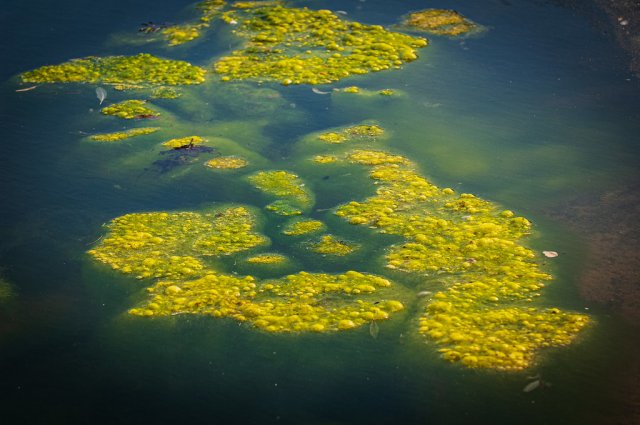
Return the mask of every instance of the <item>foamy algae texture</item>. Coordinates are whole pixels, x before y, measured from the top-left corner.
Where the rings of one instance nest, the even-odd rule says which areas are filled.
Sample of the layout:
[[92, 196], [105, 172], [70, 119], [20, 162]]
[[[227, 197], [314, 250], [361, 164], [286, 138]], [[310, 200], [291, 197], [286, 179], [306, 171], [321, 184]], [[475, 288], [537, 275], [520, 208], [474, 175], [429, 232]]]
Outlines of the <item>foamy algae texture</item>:
[[215, 71], [222, 76], [223, 81], [248, 79], [277, 81], [284, 85], [297, 84], [321, 84], [330, 83], [352, 75], [356, 75], [396, 68], [417, 59], [417, 49], [427, 45], [426, 39], [389, 31], [378, 25], [368, 25], [343, 20], [329, 10], [311, 10], [307, 8], [289, 8], [278, 5], [271, 5], [224, 12], [223, 19], [229, 23], [238, 23], [236, 34], [248, 39], [244, 48], [218, 60], [215, 64]]
[[172, 85], [184, 85], [199, 84], [204, 82], [205, 70], [183, 61], [164, 59], [143, 53], [133, 56], [88, 57], [80, 59], [74, 59], [59, 65], [48, 65], [21, 74], [22, 81], [32, 83], [67, 83], [71, 82], [86, 83], [131, 84]]

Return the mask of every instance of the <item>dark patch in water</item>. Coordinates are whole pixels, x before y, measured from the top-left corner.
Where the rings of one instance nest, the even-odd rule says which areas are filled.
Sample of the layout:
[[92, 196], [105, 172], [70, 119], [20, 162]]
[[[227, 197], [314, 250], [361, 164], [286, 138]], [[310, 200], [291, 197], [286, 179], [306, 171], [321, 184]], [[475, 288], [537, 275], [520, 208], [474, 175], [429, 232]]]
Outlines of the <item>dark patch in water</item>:
[[205, 146], [192, 145], [159, 152], [165, 158], [153, 161], [153, 166], [162, 174], [166, 173], [180, 166], [192, 164], [198, 161], [199, 156], [204, 153], [213, 153], [215, 157], [220, 155], [215, 148]]

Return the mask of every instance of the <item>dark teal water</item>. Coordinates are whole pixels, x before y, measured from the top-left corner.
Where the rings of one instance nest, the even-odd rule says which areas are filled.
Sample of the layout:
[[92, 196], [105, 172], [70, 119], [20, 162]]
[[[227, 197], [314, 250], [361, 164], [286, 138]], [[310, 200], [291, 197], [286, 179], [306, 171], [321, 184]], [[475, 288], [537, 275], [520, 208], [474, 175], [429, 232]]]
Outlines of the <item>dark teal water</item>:
[[[140, 283], [97, 266], [84, 252], [103, 234], [102, 224], [120, 215], [137, 211], [192, 210], [217, 202], [265, 203], [244, 182], [195, 166], [162, 175], [149, 164], [158, 156], [153, 147], [160, 141], [192, 131], [233, 140], [229, 150], [247, 155], [261, 168], [290, 168], [302, 174], [316, 193], [318, 210], [367, 194], [364, 175], [346, 179], [294, 160], [300, 152], [299, 137], [313, 131], [368, 119], [378, 120], [392, 135], [386, 146], [410, 157], [433, 182], [495, 201], [531, 219], [536, 224], [535, 249], [557, 248], [564, 253], [553, 269], [556, 279], [544, 296], [545, 303], [582, 311], [587, 305], [577, 296], [576, 277], [584, 267], [585, 249], [579, 237], [541, 214], [576, 195], [613, 189], [637, 178], [640, 84], [626, 72], [626, 55], [585, 18], [543, 1], [308, 1], [293, 4], [347, 11], [349, 19], [391, 26], [406, 12], [427, 7], [453, 8], [490, 28], [484, 35], [459, 41], [434, 37], [419, 59], [403, 69], [345, 80], [335, 85], [404, 90], [406, 97], [373, 100], [313, 94], [308, 87], [269, 86], [282, 97], [261, 111], [241, 96], [222, 95], [212, 86], [186, 90], [182, 100], [157, 102], [172, 117], [161, 132], [143, 142], [96, 146], [82, 140], [85, 133], [116, 130], [123, 125], [100, 117], [93, 86], [41, 86], [32, 92], [16, 93], [16, 73], [76, 57], [147, 52], [207, 66], [228, 50], [231, 39], [223, 30], [210, 32], [202, 42], [170, 50], [159, 45], [131, 46], [117, 42], [147, 20], [175, 22], [190, 17], [189, 2], [169, 1], [60, 2], [0, 2], [0, 81], [0, 196], [0, 266], [3, 276], [15, 286], [16, 300], [0, 308], [0, 412], [2, 423], [55, 424], [213, 423], [218, 424], [470, 424], [606, 424], [612, 415], [625, 415], [616, 385], [639, 344], [634, 334], [608, 312], [591, 309], [596, 324], [573, 346], [545, 352], [535, 370], [510, 374], [462, 369], [440, 361], [433, 346], [412, 335], [410, 315], [382, 324], [379, 339], [373, 340], [366, 329], [334, 335], [268, 335], [230, 321], [207, 318], [135, 319], [123, 313], [142, 297]], [[521, 389], [537, 372], [554, 386], [526, 394]], [[365, 256], [355, 259], [361, 267], [375, 270], [376, 264]], [[329, 262], [315, 265], [318, 270], [334, 271], [343, 267]], [[331, 223], [343, 232], [357, 232], [334, 219]], [[109, 91], [111, 102], [128, 96]], [[314, 215], [331, 221], [329, 212]]]

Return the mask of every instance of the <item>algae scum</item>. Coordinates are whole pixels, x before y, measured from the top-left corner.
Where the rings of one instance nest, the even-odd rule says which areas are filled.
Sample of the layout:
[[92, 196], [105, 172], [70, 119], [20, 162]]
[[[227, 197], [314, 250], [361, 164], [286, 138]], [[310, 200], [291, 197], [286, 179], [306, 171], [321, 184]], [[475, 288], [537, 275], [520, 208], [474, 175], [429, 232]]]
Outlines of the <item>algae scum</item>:
[[[277, 1], [243, 2], [204, 1], [196, 5], [194, 20], [174, 25], [146, 26], [139, 36], [149, 43], [163, 46], [168, 57], [189, 46], [207, 54], [207, 33], [226, 31], [238, 47], [201, 66], [148, 54], [82, 58], [25, 72], [20, 77], [24, 84], [102, 85], [114, 94], [101, 109], [103, 122], [117, 123], [119, 131], [90, 134], [85, 143], [109, 142], [107, 149], [123, 143], [134, 152], [117, 164], [118, 169], [161, 170], [158, 179], [194, 179], [203, 173], [212, 181], [233, 181], [247, 199], [212, 202], [203, 209], [126, 212], [105, 224], [104, 235], [88, 252], [92, 259], [132, 278], [131, 283], [147, 290], [128, 310], [132, 320], [169, 320], [167, 316], [192, 315], [237, 321], [259, 332], [290, 334], [344, 332], [367, 326], [375, 339], [387, 321], [403, 323], [404, 333], [425, 340], [445, 360], [465, 367], [512, 371], [532, 367], [541, 348], [570, 345], [590, 322], [588, 316], [553, 307], [544, 301], [544, 286], [554, 282], [540, 255], [526, 246], [534, 225], [527, 219], [486, 199], [434, 185], [408, 155], [390, 148], [395, 136], [373, 119], [299, 136], [286, 164], [267, 158], [261, 149], [235, 139], [227, 129], [236, 126], [257, 134], [267, 126], [301, 119], [284, 99], [296, 85], [325, 85], [372, 73], [401, 71], [415, 61], [429, 60], [428, 41], [419, 32], [451, 37], [480, 32], [480, 26], [455, 12], [433, 9], [409, 15], [393, 29], [356, 22], [336, 12], [291, 6]], [[315, 209], [325, 179], [318, 179], [325, 171], [360, 176], [367, 189], [330, 208]], [[337, 98], [351, 96], [374, 100], [410, 98], [400, 88], [386, 87], [370, 90], [354, 86], [313, 88], [316, 94]], [[215, 108], [239, 112], [235, 121], [216, 118]], [[432, 289], [426, 297], [416, 297], [418, 281]], [[252, 121], [241, 120], [242, 114], [255, 115]], [[196, 110], [193, 123], [183, 118]], [[213, 106], [196, 96], [200, 90]], [[373, 255], [373, 264], [358, 260]], [[151, 119], [154, 127], [141, 126]]]

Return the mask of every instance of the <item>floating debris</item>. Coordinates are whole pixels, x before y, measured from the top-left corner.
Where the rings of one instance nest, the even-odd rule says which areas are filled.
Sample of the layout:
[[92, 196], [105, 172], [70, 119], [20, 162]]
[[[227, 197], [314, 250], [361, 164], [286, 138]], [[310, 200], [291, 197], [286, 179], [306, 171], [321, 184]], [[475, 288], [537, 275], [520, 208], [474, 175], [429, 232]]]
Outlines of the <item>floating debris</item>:
[[374, 320], [375, 321], [371, 321], [369, 328], [369, 332], [371, 336], [373, 339], [377, 339], [377, 338], [379, 334], [379, 327], [376, 321]]
[[528, 393], [540, 387], [541, 385], [541, 380], [539, 379], [537, 379], [529, 383], [523, 388], [523, 392]]
[[15, 92], [24, 92], [36, 89], [39, 86], [35, 85], [29, 87], [20, 89], [16, 89]]
[[331, 93], [330, 91], [323, 91], [318, 89], [314, 87], [311, 88], [311, 89], [313, 93], [323, 95], [327, 95]]
[[97, 87], [95, 91], [96, 91], [96, 95], [99, 101], [100, 106], [106, 98], [107, 97], [107, 93], [106, 90], [101, 87]]
[[542, 251], [543, 255], [548, 258], [554, 258], [559, 256], [558, 252], [554, 251]]

